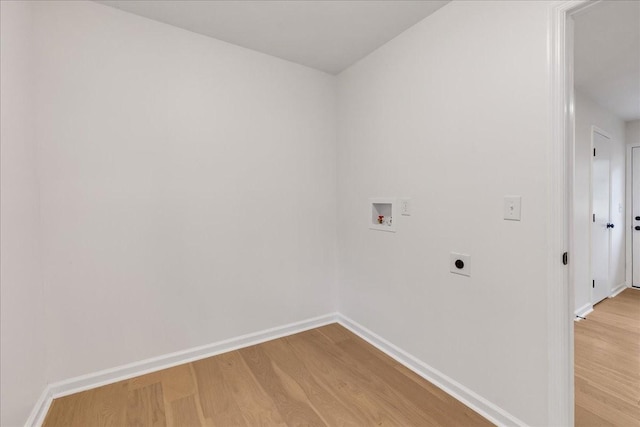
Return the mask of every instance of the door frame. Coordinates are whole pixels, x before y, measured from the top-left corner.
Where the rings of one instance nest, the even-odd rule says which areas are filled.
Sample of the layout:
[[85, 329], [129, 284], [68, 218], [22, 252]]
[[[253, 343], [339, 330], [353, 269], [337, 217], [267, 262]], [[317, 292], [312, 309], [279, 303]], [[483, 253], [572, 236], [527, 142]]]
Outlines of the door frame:
[[548, 46], [548, 61], [550, 81], [550, 112], [551, 132], [548, 149], [550, 164], [548, 174], [550, 205], [548, 220], [548, 240], [550, 244], [548, 255], [547, 305], [548, 359], [548, 425], [574, 426], [574, 287], [575, 268], [569, 259], [568, 269], [561, 261], [564, 252], [573, 253], [574, 244], [572, 231], [574, 168], [574, 127], [573, 46], [573, 22], [570, 16], [600, 2], [585, 0], [564, 0], [550, 3], [549, 10]]
[[626, 151], [626, 215], [628, 227], [625, 227], [626, 253], [626, 270], [625, 272], [627, 288], [633, 287], [633, 229], [634, 225], [633, 212], [633, 185], [632, 156], [633, 148], [637, 148], [640, 149], [640, 143], [627, 144]]
[[[595, 148], [595, 132], [608, 139], [610, 143], [613, 141], [612, 135], [608, 132], [592, 124], [590, 132], [590, 148], [592, 153]], [[593, 281], [593, 236], [593, 227], [589, 227], [589, 261], [588, 265], [589, 275]], [[608, 263], [608, 272], [607, 283], [609, 287], [606, 298], [610, 297], [612, 288], [610, 266], [611, 268], [611, 244], [612, 238], [611, 233], [609, 233], [607, 242], [608, 246], [608, 251], [609, 257], [607, 261]], [[590, 193], [590, 204], [589, 202], [590, 211], [593, 215], [593, 171], [594, 159], [591, 155], [590, 162], [589, 183]], [[612, 193], [611, 170], [611, 154], [609, 160], [610, 164], [609, 173], [609, 222], [611, 221], [612, 211]], [[595, 305], [593, 299], [594, 295], [593, 286], [590, 291], [590, 300], [591, 306]]]

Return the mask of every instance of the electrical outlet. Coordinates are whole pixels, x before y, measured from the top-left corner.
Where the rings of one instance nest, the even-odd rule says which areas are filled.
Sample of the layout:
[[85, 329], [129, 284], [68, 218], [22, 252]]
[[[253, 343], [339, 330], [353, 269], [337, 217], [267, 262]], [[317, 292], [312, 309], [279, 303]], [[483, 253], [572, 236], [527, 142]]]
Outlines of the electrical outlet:
[[458, 274], [466, 276], [470, 276], [470, 269], [471, 265], [470, 263], [471, 257], [470, 255], [451, 252], [450, 255], [450, 273]]

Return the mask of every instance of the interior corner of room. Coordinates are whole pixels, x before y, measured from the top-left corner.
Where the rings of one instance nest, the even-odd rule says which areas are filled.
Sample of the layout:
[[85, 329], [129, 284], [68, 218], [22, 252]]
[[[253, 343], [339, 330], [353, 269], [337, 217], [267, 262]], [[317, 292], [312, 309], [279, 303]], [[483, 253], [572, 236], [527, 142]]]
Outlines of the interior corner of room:
[[[247, 359], [269, 366], [295, 400], [338, 400], [323, 384], [315, 397], [305, 382], [265, 360], [260, 351], [295, 365], [309, 349], [332, 351], [337, 374], [354, 374], [354, 395], [363, 392], [357, 374], [380, 375], [409, 389], [382, 393], [380, 376], [370, 382], [382, 406], [364, 398], [363, 408], [332, 415], [409, 425], [413, 415], [427, 425], [429, 410], [442, 414], [432, 400], [444, 401], [459, 425], [571, 425], [574, 417], [574, 328], [610, 328], [610, 312], [637, 304], [628, 294], [640, 279], [640, 168], [640, 119], [624, 94], [639, 93], [638, 78], [639, 2], [535, 1], [250, 1], [0, 1], [0, 426], [41, 426], [56, 400], [97, 389], [107, 396], [125, 384], [143, 410], [165, 391], [166, 417], [191, 411], [212, 424], [215, 408], [182, 391], [232, 365], [246, 367], [242, 379], [260, 382]], [[163, 390], [162, 372], [186, 372], [188, 387]], [[631, 8], [623, 22], [609, 16], [598, 24], [599, 8]], [[594, 406], [627, 421], [635, 419], [617, 408], [610, 411], [600, 399]], [[366, 411], [388, 410], [400, 418], [366, 417]], [[72, 414], [56, 412], [59, 425], [74, 425]], [[338, 389], [345, 386], [329, 375], [322, 378]], [[321, 419], [319, 410], [293, 414]], [[332, 370], [319, 363], [315, 372], [319, 377]], [[566, 80], [575, 64], [575, 90]], [[116, 409], [104, 403], [107, 424]], [[229, 399], [252, 400], [232, 389]], [[398, 407], [384, 399], [407, 396]], [[253, 403], [270, 413], [261, 397]]]

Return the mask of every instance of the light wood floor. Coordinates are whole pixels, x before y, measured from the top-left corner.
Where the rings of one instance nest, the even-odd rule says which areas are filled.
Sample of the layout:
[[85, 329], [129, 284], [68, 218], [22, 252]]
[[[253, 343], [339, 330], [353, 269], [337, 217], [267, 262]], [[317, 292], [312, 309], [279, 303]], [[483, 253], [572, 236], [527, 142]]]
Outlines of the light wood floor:
[[640, 290], [628, 289], [614, 298], [603, 300], [586, 319], [575, 324], [575, 416], [576, 426], [640, 426]]
[[336, 323], [320, 328], [87, 391], [54, 400], [43, 426], [225, 426], [401, 426], [487, 426], [492, 424], [458, 401], [396, 362]]

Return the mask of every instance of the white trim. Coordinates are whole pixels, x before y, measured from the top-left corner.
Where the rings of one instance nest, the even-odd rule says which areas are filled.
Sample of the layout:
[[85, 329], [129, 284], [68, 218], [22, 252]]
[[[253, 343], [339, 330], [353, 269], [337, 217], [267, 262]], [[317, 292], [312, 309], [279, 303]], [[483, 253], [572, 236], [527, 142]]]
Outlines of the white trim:
[[550, 162], [547, 174], [550, 207], [547, 219], [548, 226], [547, 299], [548, 366], [547, 381], [548, 385], [547, 402], [548, 416], [547, 425], [569, 426], [574, 424], [574, 371], [573, 356], [574, 352], [573, 333], [574, 303], [574, 267], [571, 261], [567, 270], [560, 261], [563, 252], [568, 251], [570, 255], [574, 252], [572, 224], [574, 171], [573, 166], [574, 144], [573, 138], [574, 122], [573, 78], [573, 39], [572, 22], [567, 18], [573, 13], [594, 3], [586, 0], [565, 0], [551, 3], [549, 9], [548, 48], [548, 59], [550, 82], [550, 115], [551, 131], [547, 150]]
[[325, 315], [236, 337], [210, 344], [159, 356], [57, 382], [50, 384], [46, 387], [24, 426], [41, 426], [53, 399], [135, 377], [156, 371], [191, 362], [257, 344], [337, 322], [339, 313], [330, 313]]
[[25, 427], [34, 426], [41, 426], [47, 414], [53, 400], [53, 398], [50, 387], [46, 386], [41, 395], [34, 406], [31, 413], [27, 419], [25, 423]]
[[572, 111], [570, 84], [566, 81], [571, 64], [570, 58], [567, 58], [566, 40], [567, 12], [576, 4], [565, 1], [550, 8], [549, 48], [550, 96], [551, 101], [550, 112], [551, 131], [548, 150], [550, 165], [548, 172], [550, 210], [547, 221], [549, 225], [548, 238], [549, 244], [547, 268], [548, 273], [547, 286], [547, 325], [548, 341], [547, 358], [549, 367], [547, 377], [548, 388], [547, 393], [548, 425], [573, 425], [573, 411], [568, 410], [573, 406], [573, 380], [569, 373], [573, 368], [571, 360], [573, 355], [572, 340], [572, 319], [570, 325], [568, 311], [573, 313], [573, 262], [567, 270], [558, 262], [563, 252], [573, 253], [570, 215], [572, 211], [572, 203], [568, 203], [572, 197], [573, 170], [568, 160], [573, 153], [572, 138], [572, 127], [569, 122]]
[[627, 226], [625, 230], [626, 248], [626, 270], [625, 274], [627, 283], [629, 283], [632, 288], [634, 284], [633, 275], [633, 229], [634, 225], [633, 212], [633, 158], [633, 148], [640, 148], [640, 144], [638, 143], [627, 144], [626, 163], [626, 210]]
[[585, 318], [583, 317], [585, 317], [592, 312], [593, 312], [593, 305], [590, 303], [588, 303], [583, 306], [575, 310], [575, 316], [579, 316], [576, 320], [580, 320], [579, 317]]
[[[586, 317], [589, 314], [594, 311], [593, 305], [592, 303], [588, 303], [575, 310], [576, 319], [573, 320], [579, 321]], [[627, 283], [622, 283], [615, 288], [607, 298], [614, 298], [626, 289], [628, 288]]]
[[611, 292], [611, 294], [607, 297], [609, 298], [613, 298], [620, 294], [622, 292], [628, 287], [626, 283], [622, 283], [614, 288]]
[[344, 315], [338, 313], [338, 323], [417, 374], [424, 378], [489, 420], [499, 426], [525, 426], [525, 423], [491, 402], [422, 361], [398, 347]]

